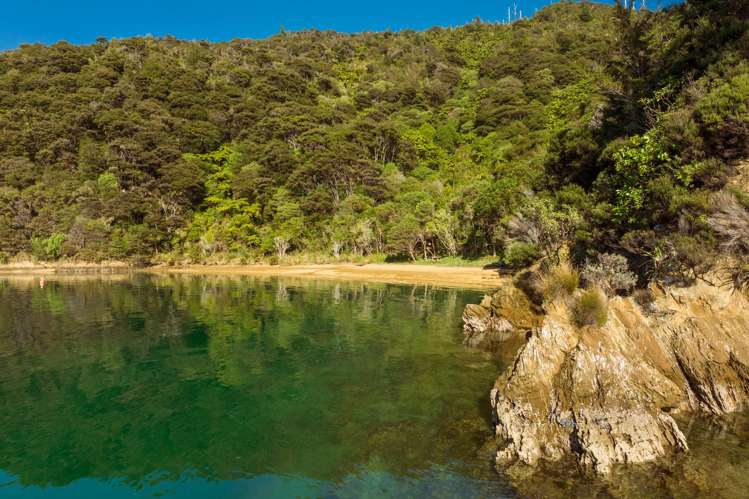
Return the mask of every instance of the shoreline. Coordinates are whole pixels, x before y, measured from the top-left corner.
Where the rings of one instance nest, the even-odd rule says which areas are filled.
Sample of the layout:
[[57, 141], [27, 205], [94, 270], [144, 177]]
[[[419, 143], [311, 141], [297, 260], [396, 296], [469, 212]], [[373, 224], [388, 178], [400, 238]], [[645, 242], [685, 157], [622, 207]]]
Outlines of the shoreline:
[[338, 264], [271, 265], [193, 265], [177, 267], [150, 267], [137, 270], [152, 273], [207, 275], [240, 275], [278, 277], [301, 277], [318, 279], [364, 281], [397, 284], [429, 284], [448, 287], [457, 287], [483, 289], [500, 288], [504, 280], [496, 270], [489, 270], [478, 267], [463, 267], [409, 264]]
[[408, 264], [361, 264], [347, 263], [325, 264], [275, 265], [256, 264], [252, 265], [202, 265], [135, 267], [119, 262], [102, 264], [29, 265], [25, 264], [0, 265], [0, 277], [5, 275], [41, 274], [46, 276], [60, 274], [135, 272], [154, 274], [221, 275], [238, 275], [272, 277], [299, 277], [316, 279], [362, 281], [397, 284], [427, 284], [446, 287], [472, 288], [484, 290], [497, 288], [506, 283], [507, 278], [501, 276], [497, 270], [472, 267]]
[[98, 263], [76, 262], [69, 262], [53, 264], [44, 264], [28, 262], [5, 264], [0, 264], [0, 276], [4, 275], [27, 274], [33, 273], [38, 274], [47, 275], [59, 273], [63, 274], [70, 273], [93, 273], [95, 272], [108, 273], [134, 270], [138, 268], [124, 262], [114, 261], [109, 262]]

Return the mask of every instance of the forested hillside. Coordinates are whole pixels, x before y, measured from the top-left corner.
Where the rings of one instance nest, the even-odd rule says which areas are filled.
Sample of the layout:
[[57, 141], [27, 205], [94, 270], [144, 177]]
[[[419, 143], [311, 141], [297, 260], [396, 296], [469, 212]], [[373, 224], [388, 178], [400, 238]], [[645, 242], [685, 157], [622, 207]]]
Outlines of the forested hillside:
[[749, 154], [749, 6], [746, 1], [695, 0], [656, 13], [585, 3], [559, 3], [510, 25], [477, 22], [458, 28], [351, 35], [316, 31], [281, 33], [267, 40], [212, 43], [148, 37], [99, 41], [92, 46], [30, 45], [0, 54], [0, 260], [28, 254], [42, 260], [244, 261], [306, 253], [333, 257], [378, 254], [408, 259], [495, 254], [506, 267], [520, 267], [543, 257], [554, 258], [563, 246], [580, 262], [600, 252], [624, 254], [642, 275], [697, 278], [718, 261], [729, 261], [736, 282], [746, 282], [749, 238], [747, 175], [742, 162]]

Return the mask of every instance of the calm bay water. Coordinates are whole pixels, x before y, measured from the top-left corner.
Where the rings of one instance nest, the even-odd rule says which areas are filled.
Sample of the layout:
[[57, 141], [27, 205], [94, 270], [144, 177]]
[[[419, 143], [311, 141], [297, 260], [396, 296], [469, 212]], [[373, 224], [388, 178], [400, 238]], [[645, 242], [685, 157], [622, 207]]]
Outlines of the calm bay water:
[[490, 463], [493, 453], [487, 396], [494, 379], [514, 354], [511, 348], [497, 356], [463, 347], [460, 316], [465, 303], [479, 301], [482, 292], [429, 287], [241, 277], [155, 276], [137, 275], [50, 277], [43, 289], [34, 277], [0, 277], [0, 498], [276, 497], [744, 497], [749, 487], [749, 418], [745, 413], [715, 420], [682, 418], [692, 452], [654, 465], [622, 468], [606, 480], [583, 477], [573, 465], [561, 463], [534, 469], [515, 466], [498, 475]]
[[49, 278], [43, 290], [33, 278], [0, 278], [0, 494], [4, 497], [93, 497], [176, 496], [180, 497], [411, 496], [462, 496], [513, 495], [491, 470], [489, 455], [477, 452], [490, 434], [487, 394], [500, 367], [495, 358], [461, 346], [460, 314], [465, 303], [478, 301], [482, 293], [429, 287], [241, 278], [137, 275]]

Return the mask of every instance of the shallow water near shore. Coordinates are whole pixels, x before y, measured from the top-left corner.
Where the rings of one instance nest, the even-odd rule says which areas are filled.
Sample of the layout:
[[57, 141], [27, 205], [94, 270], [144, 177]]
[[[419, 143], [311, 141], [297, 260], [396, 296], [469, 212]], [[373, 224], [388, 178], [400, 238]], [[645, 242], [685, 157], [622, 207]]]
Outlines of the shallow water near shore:
[[739, 497], [749, 484], [749, 418], [742, 414], [718, 421], [697, 418], [681, 420], [693, 452], [660, 465], [621, 470], [607, 481], [582, 477], [573, 466], [553, 466], [533, 472], [519, 467], [498, 475], [493, 468], [488, 392], [514, 351], [497, 356], [462, 346], [461, 315], [464, 304], [479, 302], [483, 292], [418, 285], [398, 285], [252, 277], [124, 274], [91, 276], [49, 276], [43, 288], [32, 275], [0, 278], [0, 497], [230, 497], [553, 497], [580, 496]]

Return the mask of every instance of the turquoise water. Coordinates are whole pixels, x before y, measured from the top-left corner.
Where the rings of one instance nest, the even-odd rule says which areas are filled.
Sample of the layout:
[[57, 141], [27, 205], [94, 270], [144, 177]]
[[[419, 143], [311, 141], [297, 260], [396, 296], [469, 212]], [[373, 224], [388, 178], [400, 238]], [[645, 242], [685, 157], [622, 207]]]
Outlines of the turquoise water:
[[481, 292], [430, 287], [249, 278], [131, 275], [133, 276], [50, 277], [42, 289], [32, 277], [0, 277], [0, 493], [2, 497], [417, 497], [477, 497], [514, 495], [513, 490], [491, 469], [491, 452], [480, 451], [491, 433], [486, 396], [501, 366], [491, 355], [463, 347], [460, 320], [463, 305], [480, 300]]

